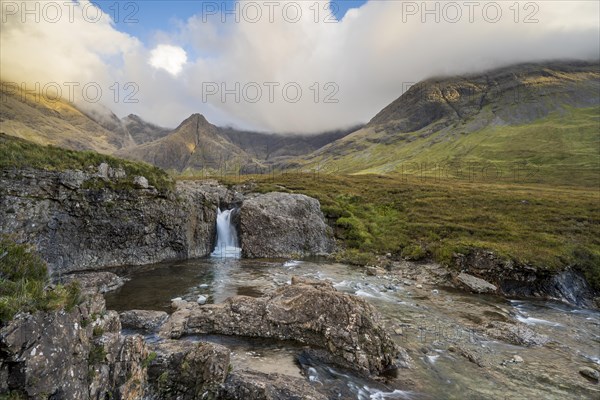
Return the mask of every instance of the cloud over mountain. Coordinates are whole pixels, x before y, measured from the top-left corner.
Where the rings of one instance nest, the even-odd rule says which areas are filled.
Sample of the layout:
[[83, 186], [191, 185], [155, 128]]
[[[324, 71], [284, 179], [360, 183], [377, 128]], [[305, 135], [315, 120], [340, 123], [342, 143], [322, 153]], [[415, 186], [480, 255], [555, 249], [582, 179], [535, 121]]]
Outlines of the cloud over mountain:
[[[174, 23], [171, 30], [156, 32], [151, 44], [118, 30], [108, 14], [95, 18], [96, 7], [85, 0], [68, 6], [59, 1], [63, 16], [51, 23], [54, 14], [43, 15], [37, 20], [17, 9], [22, 3], [2, 0], [1, 71], [3, 81], [27, 82], [30, 89], [37, 82], [51, 91], [57, 88], [49, 82], [57, 82], [65, 97], [71, 89], [75, 100], [89, 107], [102, 103], [122, 116], [135, 113], [157, 124], [173, 126], [194, 112], [200, 112], [216, 124], [282, 132], [316, 132], [365, 122], [384, 106], [396, 98], [413, 83], [433, 75], [474, 72], [516, 62], [561, 58], [599, 59], [599, 3], [587, 1], [520, 2], [516, 7], [512, 2], [427, 2], [424, 10], [422, 2], [370, 1], [359, 8], [350, 10], [341, 21], [329, 23], [329, 3], [282, 1], [273, 3], [257, 1], [253, 9], [239, 2], [237, 15], [225, 13], [218, 1], [202, 7], [205, 12]], [[103, 93], [94, 97], [99, 87]]]

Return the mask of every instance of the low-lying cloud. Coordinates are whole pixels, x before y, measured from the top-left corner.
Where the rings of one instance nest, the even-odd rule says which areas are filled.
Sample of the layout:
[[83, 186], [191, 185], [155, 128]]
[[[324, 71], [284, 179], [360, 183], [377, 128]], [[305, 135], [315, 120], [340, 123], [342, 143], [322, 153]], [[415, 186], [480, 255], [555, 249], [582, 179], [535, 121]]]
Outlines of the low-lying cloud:
[[[95, 17], [96, 7], [85, 0], [68, 5], [56, 2], [62, 9], [62, 18], [56, 19], [56, 13], [41, 16], [38, 20], [13, 8], [23, 3], [2, 0], [2, 20], [0, 72], [4, 81], [26, 82], [29, 89], [55, 81], [72, 92], [75, 102], [103, 104], [120, 116], [135, 113], [152, 122], [173, 127], [194, 112], [202, 112], [212, 123], [267, 131], [308, 133], [346, 127], [367, 121], [415, 82], [436, 75], [475, 72], [512, 63], [563, 58], [600, 59], [600, 11], [598, 2], [585, 1], [509, 2], [426, 2], [370, 1], [358, 9], [351, 9], [340, 22], [330, 22], [329, 1], [239, 2], [237, 15], [225, 14], [221, 2], [206, 3], [203, 13], [177, 23], [171, 31], [156, 32], [152, 43], [144, 43], [137, 38], [117, 30], [108, 14]], [[94, 97], [100, 87], [103, 95]]]

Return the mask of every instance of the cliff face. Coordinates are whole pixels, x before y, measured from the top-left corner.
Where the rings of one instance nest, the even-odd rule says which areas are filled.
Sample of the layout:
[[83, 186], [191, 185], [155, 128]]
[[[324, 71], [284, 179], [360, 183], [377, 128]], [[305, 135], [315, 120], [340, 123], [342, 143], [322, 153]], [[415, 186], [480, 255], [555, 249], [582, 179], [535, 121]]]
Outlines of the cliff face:
[[[5, 170], [0, 173], [0, 234], [11, 234], [17, 241], [31, 243], [48, 264], [52, 273], [61, 273], [120, 265], [140, 265], [171, 259], [181, 259], [205, 256], [212, 251], [215, 234], [216, 208], [222, 195], [213, 187], [198, 185], [180, 185], [172, 192], [161, 192], [149, 185], [144, 177], [126, 177], [121, 169], [114, 170], [103, 164], [95, 171], [77, 171]], [[129, 181], [130, 187], [123, 187]]]

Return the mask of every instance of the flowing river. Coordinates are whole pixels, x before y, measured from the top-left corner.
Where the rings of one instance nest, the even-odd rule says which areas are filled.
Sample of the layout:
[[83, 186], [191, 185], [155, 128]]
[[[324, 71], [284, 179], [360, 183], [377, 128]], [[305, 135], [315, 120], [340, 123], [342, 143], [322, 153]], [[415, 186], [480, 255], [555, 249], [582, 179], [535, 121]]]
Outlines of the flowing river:
[[[352, 374], [298, 355], [303, 345], [292, 342], [219, 336], [189, 337], [184, 340], [207, 340], [223, 344], [231, 350], [233, 368], [247, 368], [268, 372], [277, 372], [307, 379], [319, 390], [337, 399], [600, 399], [600, 387], [579, 374], [580, 367], [600, 367], [600, 313], [549, 301], [523, 300], [507, 300], [496, 296], [474, 295], [407, 278], [395, 272], [370, 277], [360, 268], [318, 260], [292, 261], [209, 257], [202, 259], [115, 270], [129, 279], [123, 287], [106, 295], [107, 308], [119, 311], [134, 309], [162, 310], [170, 312], [171, 298], [179, 297], [193, 302], [201, 295], [206, 296], [209, 303], [219, 303], [234, 295], [260, 296], [290, 282], [291, 277], [296, 275], [331, 281], [338, 290], [363, 297], [373, 304], [383, 316], [385, 325], [396, 342], [408, 350], [414, 362], [412, 368], [398, 370], [396, 375], [375, 381], [357, 377]], [[495, 321], [516, 324], [548, 338], [547, 343], [540, 347], [528, 347], [511, 344], [486, 333], [486, 328]]]

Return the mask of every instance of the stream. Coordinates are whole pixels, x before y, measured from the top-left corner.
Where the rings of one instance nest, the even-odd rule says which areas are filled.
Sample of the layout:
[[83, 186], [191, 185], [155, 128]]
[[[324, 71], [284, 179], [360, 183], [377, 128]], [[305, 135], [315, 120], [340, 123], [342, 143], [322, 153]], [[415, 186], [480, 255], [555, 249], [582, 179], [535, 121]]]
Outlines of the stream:
[[[107, 308], [122, 311], [133, 309], [170, 311], [171, 299], [178, 297], [194, 302], [200, 295], [206, 296], [209, 303], [220, 303], [230, 296], [241, 295], [258, 297], [290, 282], [292, 276], [296, 275], [331, 281], [337, 290], [363, 297], [378, 309], [392, 338], [408, 351], [413, 360], [412, 368], [398, 370], [396, 375], [380, 380], [369, 380], [318, 362], [305, 355], [298, 357], [304, 347], [299, 343], [212, 335], [185, 338], [184, 340], [205, 340], [221, 344], [232, 350], [232, 368], [246, 368], [267, 372], [276, 372], [307, 379], [320, 391], [336, 399], [600, 399], [600, 387], [579, 374], [579, 369], [586, 366], [598, 368], [600, 364], [600, 313], [550, 301], [515, 299], [511, 300], [489, 295], [476, 295], [409, 279], [398, 270], [375, 276], [366, 276], [364, 269], [320, 260], [254, 260], [213, 257], [140, 267], [117, 268], [114, 272], [129, 279], [120, 289], [106, 294]], [[528, 327], [537, 334], [547, 336], [548, 342], [540, 347], [527, 347], [508, 343], [486, 333], [486, 327], [495, 321]]]

